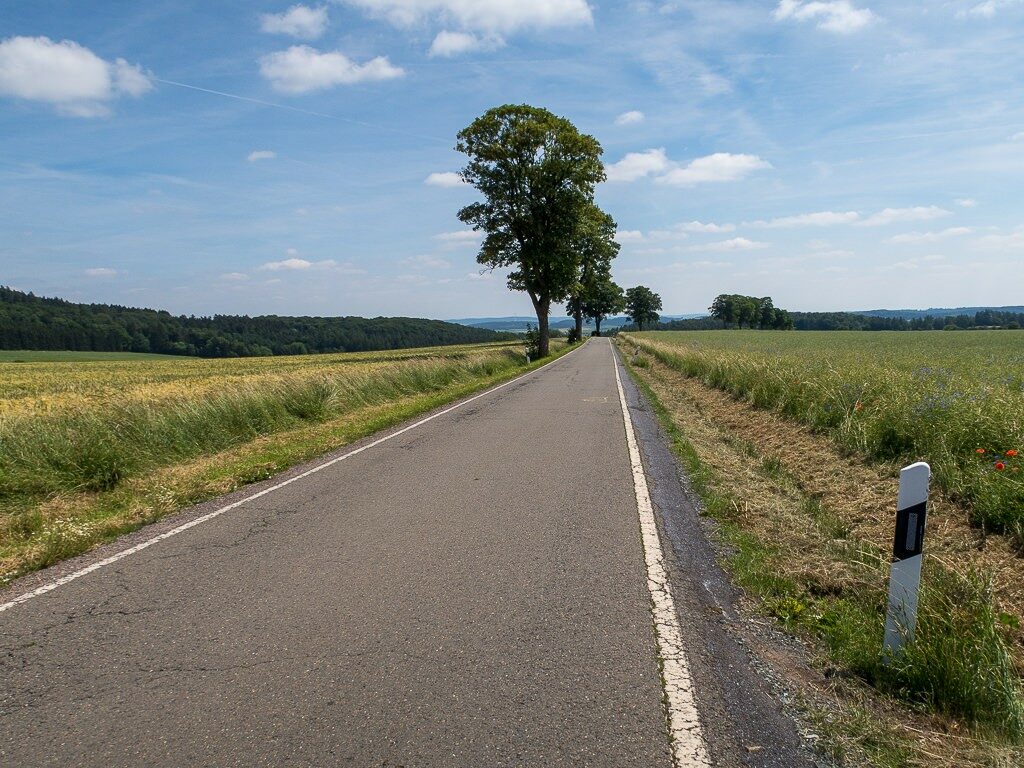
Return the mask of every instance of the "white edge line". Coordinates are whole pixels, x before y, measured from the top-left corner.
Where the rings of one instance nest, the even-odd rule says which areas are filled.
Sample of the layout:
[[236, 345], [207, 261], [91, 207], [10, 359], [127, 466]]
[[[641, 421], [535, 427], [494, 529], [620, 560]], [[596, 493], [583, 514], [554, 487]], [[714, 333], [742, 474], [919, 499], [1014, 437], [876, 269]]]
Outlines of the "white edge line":
[[54, 590], [104, 567], [119, 561], [162, 541], [175, 536], [247, 503], [284, 487], [394, 438], [479, 399], [487, 396], [562, 360], [584, 346], [573, 350], [541, 366], [446, 408], [400, 429], [258, 492], [189, 521], [179, 526], [112, 555], [14, 598], [8, 602], [0, 604], [0, 613]]
[[673, 762], [675, 768], [710, 768], [711, 765], [695, 699], [695, 688], [685, 652], [645, 473], [619, 372], [619, 368], [613, 348], [612, 358], [631, 465], [647, 573], [647, 582], [652, 601], [652, 615], [662, 667], [663, 680]]

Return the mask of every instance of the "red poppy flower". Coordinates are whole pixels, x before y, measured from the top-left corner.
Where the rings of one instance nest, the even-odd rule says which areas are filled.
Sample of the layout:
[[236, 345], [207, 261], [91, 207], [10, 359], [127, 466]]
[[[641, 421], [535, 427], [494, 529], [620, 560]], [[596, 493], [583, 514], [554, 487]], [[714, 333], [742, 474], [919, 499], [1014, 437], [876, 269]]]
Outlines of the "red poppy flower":
[[1010, 457], [1015, 457], [1018, 455], [1018, 451], [1015, 449], [1011, 449], [1006, 452], [1006, 455]]
[[995, 468], [997, 471], [1001, 471], [1005, 469], [1006, 465], [1002, 462], [998, 462], [995, 464]]
[[976, 449], [976, 451], [977, 454], [983, 454], [986, 452], [985, 449], [981, 448]]

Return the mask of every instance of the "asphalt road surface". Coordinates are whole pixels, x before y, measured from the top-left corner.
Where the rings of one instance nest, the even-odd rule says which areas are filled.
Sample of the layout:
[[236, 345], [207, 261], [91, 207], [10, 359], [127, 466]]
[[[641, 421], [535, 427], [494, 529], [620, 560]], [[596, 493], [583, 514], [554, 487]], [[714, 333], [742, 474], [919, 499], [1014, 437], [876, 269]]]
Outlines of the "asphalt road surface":
[[[716, 565], [675, 465], [648, 410], [624, 372], [607, 340], [596, 339], [548, 366], [419, 424], [392, 430], [267, 481], [176, 515], [80, 558], [19, 580], [0, 598], [0, 744], [1, 766], [659, 766], [812, 766], [795, 730], [730, 629], [732, 594]], [[626, 400], [644, 466], [635, 475], [619, 397]], [[656, 524], [642, 537], [637, 498], [649, 488]], [[668, 630], [680, 644], [685, 686], [673, 678]], [[660, 588], [675, 597], [656, 634]], [[652, 562], [669, 574], [650, 581]], [[666, 693], [658, 657], [665, 661]]]

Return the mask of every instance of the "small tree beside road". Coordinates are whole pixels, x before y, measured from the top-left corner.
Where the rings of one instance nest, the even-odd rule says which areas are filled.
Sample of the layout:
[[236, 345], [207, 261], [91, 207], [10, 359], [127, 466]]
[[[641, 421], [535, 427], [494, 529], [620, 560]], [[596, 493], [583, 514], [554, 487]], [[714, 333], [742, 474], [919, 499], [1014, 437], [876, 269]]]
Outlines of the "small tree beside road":
[[627, 290], [625, 294], [626, 311], [632, 322], [642, 331], [645, 325], [649, 326], [658, 322], [659, 317], [658, 311], [662, 309], [662, 301], [660, 296], [645, 286], [637, 286]]

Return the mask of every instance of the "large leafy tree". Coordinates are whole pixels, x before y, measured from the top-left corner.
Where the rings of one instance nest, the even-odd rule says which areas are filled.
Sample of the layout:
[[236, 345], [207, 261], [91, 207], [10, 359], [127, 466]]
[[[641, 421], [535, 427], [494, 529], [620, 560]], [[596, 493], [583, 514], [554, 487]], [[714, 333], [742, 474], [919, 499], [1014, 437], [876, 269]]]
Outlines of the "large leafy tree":
[[641, 331], [645, 325], [655, 324], [659, 318], [658, 311], [662, 309], [662, 301], [660, 296], [645, 286], [637, 286], [626, 291], [626, 310], [633, 323], [637, 325]]
[[456, 149], [469, 157], [461, 177], [480, 191], [485, 199], [459, 210], [459, 219], [485, 235], [476, 260], [489, 268], [513, 267], [507, 281], [510, 289], [528, 293], [538, 318], [540, 356], [549, 354], [549, 311], [552, 303], [567, 299], [579, 277], [580, 257], [574, 242], [582, 219], [592, 202], [595, 185], [605, 178], [599, 142], [591, 136], [580, 133], [572, 123], [543, 109], [526, 105], [506, 105], [489, 110], [458, 134]]
[[[578, 219], [577, 231], [573, 239], [573, 245], [579, 265], [578, 279], [572, 288], [566, 306], [567, 314], [576, 320], [576, 339], [582, 338], [583, 317], [593, 317], [590, 311], [593, 307], [599, 292], [610, 283], [611, 261], [617, 256], [620, 246], [615, 240], [616, 225], [613, 219], [594, 204], [589, 204]], [[609, 312], [605, 311], [601, 319]]]
[[601, 323], [606, 317], [623, 311], [626, 307], [626, 299], [622, 288], [613, 282], [608, 272], [599, 273], [596, 279], [584, 296], [583, 305], [583, 314], [595, 322], [595, 335], [600, 336]]

